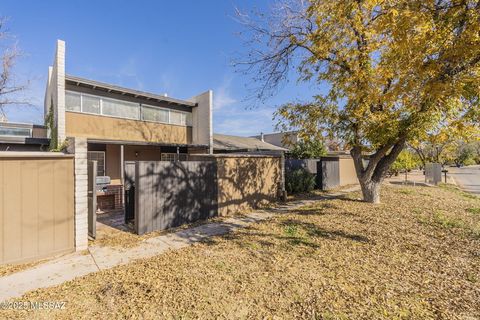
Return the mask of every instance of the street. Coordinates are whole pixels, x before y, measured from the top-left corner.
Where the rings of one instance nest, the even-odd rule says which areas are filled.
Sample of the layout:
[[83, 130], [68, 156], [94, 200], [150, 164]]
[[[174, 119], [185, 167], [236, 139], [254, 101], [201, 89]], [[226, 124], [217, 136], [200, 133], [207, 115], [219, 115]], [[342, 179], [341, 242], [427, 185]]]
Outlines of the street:
[[470, 166], [458, 168], [452, 167], [447, 168], [448, 174], [452, 176], [459, 187], [465, 191], [476, 194], [480, 194], [480, 165], [476, 165], [474, 166]]

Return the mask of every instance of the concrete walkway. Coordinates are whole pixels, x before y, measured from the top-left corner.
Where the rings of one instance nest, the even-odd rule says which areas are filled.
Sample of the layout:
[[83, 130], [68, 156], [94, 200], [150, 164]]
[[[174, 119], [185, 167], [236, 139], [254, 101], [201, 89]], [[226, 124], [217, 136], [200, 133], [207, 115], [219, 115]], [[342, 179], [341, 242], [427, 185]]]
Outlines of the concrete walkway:
[[[174, 250], [182, 248], [210, 237], [226, 234], [235, 230], [269, 218], [277, 214], [285, 213], [303, 206], [311, 204], [322, 199], [293, 201], [268, 210], [259, 210], [240, 217], [234, 217], [226, 218], [223, 222], [213, 223], [208, 223], [195, 227], [145, 240], [135, 247], [126, 249], [119, 249], [110, 247], [90, 246], [88, 251], [69, 254], [36, 266], [30, 269], [11, 274], [0, 278], [0, 301], [22, 296], [26, 292], [33, 290], [57, 285], [70, 280], [95, 272], [126, 264], [138, 259], [149, 258], [163, 253], [169, 250]], [[353, 187], [337, 193], [327, 195], [324, 199], [338, 197], [350, 192], [358, 190], [358, 187]]]

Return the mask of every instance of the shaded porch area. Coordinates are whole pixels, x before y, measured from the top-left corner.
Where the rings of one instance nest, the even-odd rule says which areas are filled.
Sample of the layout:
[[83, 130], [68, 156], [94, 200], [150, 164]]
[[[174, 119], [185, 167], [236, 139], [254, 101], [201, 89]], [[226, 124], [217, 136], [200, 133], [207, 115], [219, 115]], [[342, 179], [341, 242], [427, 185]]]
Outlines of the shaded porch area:
[[93, 141], [89, 140], [87, 147], [87, 157], [89, 161], [96, 161], [96, 169], [97, 173], [95, 186], [96, 204], [96, 218], [97, 238], [110, 229], [114, 229], [120, 231], [131, 232], [135, 217], [128, 215], [125, 209], [128, 205], [130, 194], [133, 190], [133, 180], [126, 170], [126, 163], [132, 164], [136, 161], [187, 161], [190, 154], [206, 153], [208, 149], [204, 146], [180, 145], [172, 145], [109, 141]]

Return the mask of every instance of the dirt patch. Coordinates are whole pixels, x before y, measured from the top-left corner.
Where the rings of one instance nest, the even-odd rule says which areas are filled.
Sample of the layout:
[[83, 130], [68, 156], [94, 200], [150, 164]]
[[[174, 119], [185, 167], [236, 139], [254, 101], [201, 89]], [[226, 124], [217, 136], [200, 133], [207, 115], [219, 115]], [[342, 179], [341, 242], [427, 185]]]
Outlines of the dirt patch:
[[56, 287], [28, 293], [19, 300], [44, 301], [67, 301], [66, 310], [54, 311], [0, 311], [0, 317], [77, 319], [76, 318], [210, 318], [392, 319], [480, 319], [480, 238], [476, 232], [480, 226], [480, 216], [467, 209], [480, 207], [480, 200], [467, 197], [456, 191], [439, 188], [386, 186], [382, 192], [383, 204], [373, 205], [358, 201], [359, 195], [355, 193], [344, 199], [322, 201], [224, 236], [211, 239], [207, 242], [80, 278]]

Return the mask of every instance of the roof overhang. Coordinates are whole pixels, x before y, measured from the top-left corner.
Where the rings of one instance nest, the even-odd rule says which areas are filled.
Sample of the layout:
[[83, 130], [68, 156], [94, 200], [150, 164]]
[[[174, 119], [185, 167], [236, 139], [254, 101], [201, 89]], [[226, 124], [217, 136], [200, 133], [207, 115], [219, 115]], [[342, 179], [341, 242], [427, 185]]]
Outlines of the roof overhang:
[[95, 90], [99, 90], [104, 91], [108, 93], [114, 93], [132, 97], [137, 98], [142, 98], [148, 100], [152, 100], [158, 102], [165, 102], [169, 104], [181, 105], [182, 106], [196, 107], [198, 104], [190, 101], [177, 99], [160, 95], [145, 92], [104, 83], [96, 81], [73, 76], [67, 74], [65, 77], [66, 82], [76, 86], [86, 87]]
[[151, 142], [139, 141], [117, 140], [93, 139], [87, 139], [88, 144], [89, 143], [107, 144], [126, 145], [139, 145], [158, 146], [162, 146], [187, 147], [204, 148], [208, 148], [208, 145], [204, 144], [181, 144], [171, 143]]

